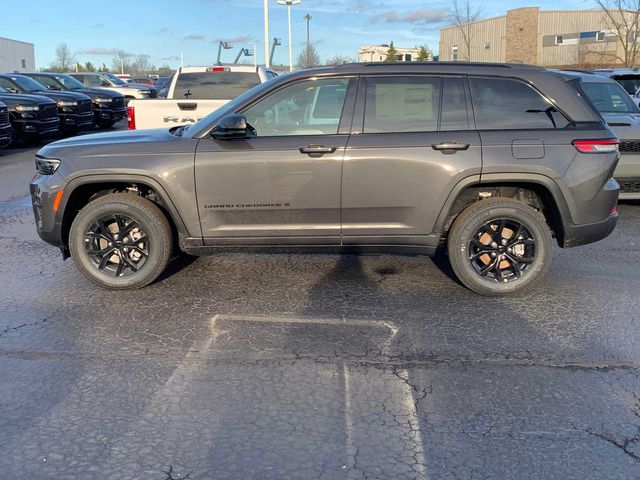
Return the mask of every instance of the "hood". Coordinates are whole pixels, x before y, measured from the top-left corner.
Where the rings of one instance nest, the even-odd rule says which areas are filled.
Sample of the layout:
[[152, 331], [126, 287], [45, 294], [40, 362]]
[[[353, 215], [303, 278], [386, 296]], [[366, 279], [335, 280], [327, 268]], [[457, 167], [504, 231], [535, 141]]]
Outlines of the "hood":
[[618, 138], [623, 139], [632, 139], [636, 140], [640, 139], [640, 113], [603, 113], [602, 115], [610, 128], [611, 128]]
[[113, 98], [125, 98], [122, 94], [111, 90], [96, 88], [85, 87], [85, 88], [74, 90], [69, 91], [74, 92], [81, 93], [90, 97]]
[[[45, 146], [36, 153], [39, 155], [52, 158], [59, 158], [65, 156], [65, 150], [72, 149], [91, 151], [93, 153], [107, 154], [114, 150], [118, 145], [122, 145], [139, 146], [135, 150], [140, 151], [144, 151], [144, 144], [156, 144], [160, 142], [173, 141], [180, 138], [170, 134], [168, 128], [161, 129], [141, 130], [136, 130], [82, 135], [68, 138], [51, 143]], [[157, 152], [157, 146], [153, 149]]]
[[44, 96], [54, 100], [71, 101], [86, 100], [90, 98], [83, 93], [68, 91], [51, 91], [47, 90], [47, 91], [38, 92], [37, 95]]
[[0, 100], [7, 105], [11, 107], [19, 104], [26, 105], [30, 105], [48, 103], [54, 103], [51, 99], [41, 95], [23, 94], [16, 94], [0, 92]]

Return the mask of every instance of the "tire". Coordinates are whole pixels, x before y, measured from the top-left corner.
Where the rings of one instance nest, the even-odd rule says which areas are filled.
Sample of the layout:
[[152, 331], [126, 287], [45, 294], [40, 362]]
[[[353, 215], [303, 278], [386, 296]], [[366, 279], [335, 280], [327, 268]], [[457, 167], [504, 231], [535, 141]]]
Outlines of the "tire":
[[[173, 248], [172, 229], [166, 216], [155, 204], [146, 199], [130, 193], [115, 193], [101, 196], [87, 204], [78, 214], [72, 224], [69, 237], [69, 248], [76, 267], [90, 280], [97, 285], [111, 289], [134, 289], [143, 287], [154, 281], [165, 269], [171, 257]], [[124, 232], [133, 225], [129, 220], [138, 226], [125, 235], [116, 235], [111, 231]], [[110, 255], [95, 255], [103, 251], [110, 251]], [[137, 271], [128, 266], [135, 265]], [[109, 226], [104, 229], [98, 225]], [[123, 272], [119, 271], [121, 263]], [[134, 257], [140, 257], [137, 262]], [[104, 259], [105, 265], [101, 269]]]
[[[474, 203], [457, 216], [450, 230], [448, 241], [448, 254], [452, 268], [458, 278], [467, 288], [482, 295], [497, 296], [510, 294], [530, 288], [546, 274], [551, 261], [552, 242], [550, 230], [543, 215], [531, 207], [521, 202], [508, 198], [491, 198]], [[520, 231], [518, 225], [525, 229]], [[485, 271], [493, 266], [493, 270]], [[523, 233], [516, 237], [517, 232]]]

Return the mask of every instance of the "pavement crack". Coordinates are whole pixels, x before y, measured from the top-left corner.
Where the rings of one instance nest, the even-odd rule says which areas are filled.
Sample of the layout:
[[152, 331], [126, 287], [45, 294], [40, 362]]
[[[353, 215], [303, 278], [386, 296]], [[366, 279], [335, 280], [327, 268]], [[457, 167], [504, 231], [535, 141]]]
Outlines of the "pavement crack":
[[180, 472], [176, 474], [178, 476], [174, 476], [173, 467], [174, 466], [170, 465], [167, 471], [163, 471], [166, 475], [167, 476], [163, 479], [166, 480], [185, 480], [190, 478], [192, 473], [192, 471], [188, 472], [185, 476], [181, 476]]
[[49, 316], [35, 322], [21, 324], [21, 325], [11, 327], [7, 327], [0, 331], [0, 337], [14, 331], [19, 330], [23, 328], [35, 326], [40, 325], [45, 323], [54, 316], [53, 314]]

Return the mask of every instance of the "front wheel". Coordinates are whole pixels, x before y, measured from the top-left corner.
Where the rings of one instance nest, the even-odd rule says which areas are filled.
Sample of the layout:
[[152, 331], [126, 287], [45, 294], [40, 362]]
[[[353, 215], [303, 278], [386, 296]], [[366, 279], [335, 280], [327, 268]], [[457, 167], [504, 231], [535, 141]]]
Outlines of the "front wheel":
[[475, 203], [465, 209], [455, 220], [449, 233], [448, 252], [453, 271], [464, 285], [476, 293], [495, 296], [513, 293], [532, 287], [546, 272], [550, 266], [552, 245], [550, 231], [542, 214], [524, 203], [507, 198], [492, 198]]
[[77, 267], [89, 280], [103, 287], [114, 289], [127, 289], [140, 288], [152, 282], [161, 274], [168, 264], [172, 250], [172, 230], [164, 213], [150, 201], [130, 193], [116, 193], [102, 196], [86, 205], [78, 214], [74, 220], [70, 230], [69, 245], [71, 255]]

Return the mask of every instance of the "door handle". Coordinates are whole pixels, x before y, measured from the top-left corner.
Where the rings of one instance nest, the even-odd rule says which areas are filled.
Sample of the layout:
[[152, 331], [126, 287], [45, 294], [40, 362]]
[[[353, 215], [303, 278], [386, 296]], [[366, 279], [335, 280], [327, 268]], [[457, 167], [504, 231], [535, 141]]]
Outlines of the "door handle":
[[466, 144], [460, 143], [453, 141], [445, 141], [438, 144], [432, 144], [431, 146], [434, 150], [441, 151], [446, 154], [447, 153], [454, 153], [457, 151], [464, 151], [469, 149], [470, 144]]
[[321, 145], [307, 145], [309, 146], [299, 148], [300, 153], [306, 154], [312, 157], [320, 157], [326, 154], [334, 153], [336, 151], [336, 147], [329, 147]]
[[190, 103], [178, 103], [178, 106], [180, 110], [183, 110], [192, 111], [197, 109], [198, 104], [193, 102], [188, 102]]

